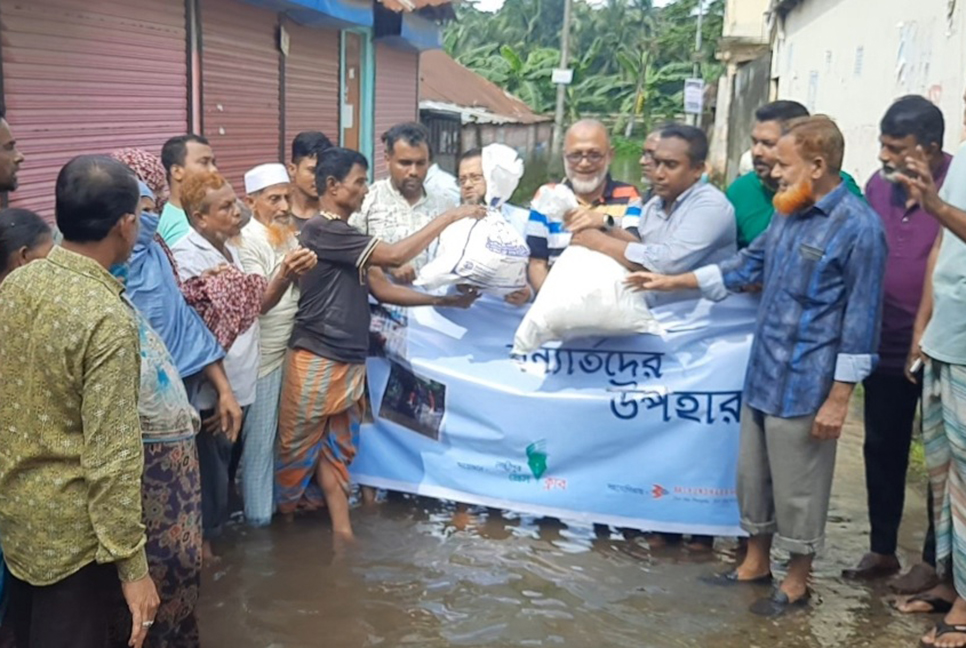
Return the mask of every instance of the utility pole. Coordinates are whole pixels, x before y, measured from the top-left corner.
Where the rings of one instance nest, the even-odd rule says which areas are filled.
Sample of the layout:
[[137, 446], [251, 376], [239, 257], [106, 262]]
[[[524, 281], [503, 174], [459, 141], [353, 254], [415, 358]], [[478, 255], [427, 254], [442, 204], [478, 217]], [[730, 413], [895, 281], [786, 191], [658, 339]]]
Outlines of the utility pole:
[[[703, 23], [703, 0], [698, 0], [697, 13], [697, 23], [695, 39], [695, 50], [693, 70], [693, 78], [698, 79], [702, 78], [700, 61], [703, 44], [703, 35], [702, 31]], [[700, 115], [691, 115], [691, 123], [696, 126], [700, 126]]]
[[[551, 150], [551, 165], [559, 159], [562, 147], [564, 116], [567, 85], [558, 82], [554, 125]], [[563, 23], [561, 35], [561, 45], [560, 70], [567, 70], [569, 63], [569, 48], [572, 0], [565, 0]]]

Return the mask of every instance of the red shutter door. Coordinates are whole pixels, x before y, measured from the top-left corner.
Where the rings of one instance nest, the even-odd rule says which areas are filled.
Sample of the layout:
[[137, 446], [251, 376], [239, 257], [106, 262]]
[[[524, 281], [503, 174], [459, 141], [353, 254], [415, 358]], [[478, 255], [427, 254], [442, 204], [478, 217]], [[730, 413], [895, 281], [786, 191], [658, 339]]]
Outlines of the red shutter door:
[[213, 147], [219, 169], [232, 184], [239, 195], [244, 195], [243, 175], [255, 165], [278, 161], [280, 120], [279, 95], [279, 54], [277, 46], [277, 17], [275, 13], [234, 0], [201, 0], [202, 42], [202, 70], [204, 109], [204, 133]]
[[418, 53], [394, 48], [378, 42], [376, 48], [376, 73], [374, 134], [375, 146], [375, 178], [384, 177], [387, 173], [381, 140], [383, 133], [396, 124], [403, 122], [418, 121]]
[[339, 141], [339, 86], [340, 58], [339, 31], [332, 29], [311, 28], [288, 22], [286, 28], [290, 37], [290, 50], [285, 62], [285, 128], [286, 156], [290, 155], [290, 143], [299, 132], [310, 130], [320, 130], [337, 146]]
[[26, 159], [20, 173], [20, 189], [11, 195], [11, 205], [34, 210], [52, 219], [55, 177], [65, 162], [79, 154], [108, 152], [121, 147], [139, 147], [159, 154], [163, 141], [188, 129], [185, 4], [183, 0], [4, 0], [1, 10], [4, 99], [11, 128]]

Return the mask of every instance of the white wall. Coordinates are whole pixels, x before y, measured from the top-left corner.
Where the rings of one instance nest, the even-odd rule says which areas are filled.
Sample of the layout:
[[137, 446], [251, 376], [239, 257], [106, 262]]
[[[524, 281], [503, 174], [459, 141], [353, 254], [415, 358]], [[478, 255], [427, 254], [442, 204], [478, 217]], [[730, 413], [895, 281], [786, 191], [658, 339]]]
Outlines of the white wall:
[[722, 37], [730, 37], [747, 39], [756, 42], [767, 43], [767, 35], [765, 21], [765, 15], [769, 5], [769, 0], [726, 0]]
[[[845, 167], [862, 185], [878, 166], [878, 124], [884, 112], [895, 98], [907, 94], [919, 94], [929, 97], [943, 110], [947, 126], [946, 149], [953, 153], [963, 137], [963, 95], [966, 77], [966, 2], [945, 0], [804, 0], [786, 16], [774, 45], [773, 75], [778, 77], [778, 98], [799, 100], [814, 112], [827, 114], [836, 120], [846, 139]], [[956, 7], [950, 17], [949, 6]]]

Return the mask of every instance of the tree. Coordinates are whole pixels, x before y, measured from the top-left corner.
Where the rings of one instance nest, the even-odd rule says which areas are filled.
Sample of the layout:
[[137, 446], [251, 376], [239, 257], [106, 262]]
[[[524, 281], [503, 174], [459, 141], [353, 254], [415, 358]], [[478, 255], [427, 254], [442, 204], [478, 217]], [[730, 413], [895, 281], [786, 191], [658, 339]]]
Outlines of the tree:
[[[574, 80], [567, 93], [568, 118], [575, 119], [592, 113], [616, 116], [615, 131], [624, 128], [629, 137], [639, 120], [648, 128], [681, 114], [684, 79], [692, 75], [697, 0], [676, 0], [662, 9], [654, 8], [652, 0], [608, 0], [599, 6], [576, 0], [573, 8], [572, 33]], [[498, 13], [481, 12], [471, 2], [457, 5], [457, 20], [446, 27], [443, 46], [455, 59], [522, 99], [537, 112], [548, 113], [553, 110], [555, 91], [550, 75], [560, 61], [559, 42], [564, 0], [508, 0]], [[723, 70], [713, 57], [723, 23], [724, 0], [705, 0], [705, 18], [703, 24], [703, 49], [699, 57], [703, 79], [712, 84]]]

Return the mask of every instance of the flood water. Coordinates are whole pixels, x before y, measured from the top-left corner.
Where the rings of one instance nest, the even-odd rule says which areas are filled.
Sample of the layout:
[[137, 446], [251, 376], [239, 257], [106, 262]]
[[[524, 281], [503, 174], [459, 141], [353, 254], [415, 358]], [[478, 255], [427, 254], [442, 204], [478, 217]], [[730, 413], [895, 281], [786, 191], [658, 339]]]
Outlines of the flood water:
[[[626, 540], [615, 530], [608, 532], [552, 520], [471, 508], [471, 522], [462, 524], [453, 504], [409, 496], [392, 499], [370, 510], [358, 508], [352, 512], [358, 542], [344, 551], [334, 552], [325, 514], [257, 530], [236, 525], [219, 548], [224, 561], [206, 573], [199, 612], [204, 645], [235, 648], [417, 646], [423, 648], [492, 646], [643, 647], [806, 648], [914, 646], [935, 619], [903, 617], [889, 608], [886, 585], [857, 585], [840, 580], [838, 573], [864, 552], [867, 541], [859, 432], [853, 431], [840, 448], [836, 489], [829, 526], [829, 547], [817, 562], [813, 608], [776, 621], [763, 621], [745, 611], [756, 598], [769, 592], [759, 587], [716, 588], [697, 581], [702, 574], [727, 568], [733, 561], [734, 541], [720, 541], [714, 556], [694, 556], [681, 547], [650, 551], [642, 537]], [[922, 488], [911, 489], [902, 541], [910, 556], [922, 538]]]

